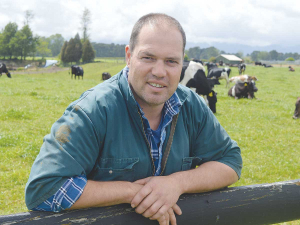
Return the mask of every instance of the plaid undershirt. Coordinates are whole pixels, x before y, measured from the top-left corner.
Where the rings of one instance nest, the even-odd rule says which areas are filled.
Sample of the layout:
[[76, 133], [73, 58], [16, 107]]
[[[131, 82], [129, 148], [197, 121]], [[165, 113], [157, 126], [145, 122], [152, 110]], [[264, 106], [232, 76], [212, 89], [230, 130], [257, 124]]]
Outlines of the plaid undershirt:
[[[143, 120], [143, 124], [147, 139], [149, 143], [151, 150], [152, 157], [154, 161], [155, 167], [155, 176], [160, 175], [161, 171], [161, 162], [163, 154], [162, 149], [166, 136], [166, 128], [171, 122], [174, 115], [178, 114], [181, 106], [182, 105], [176, 92], [175, 92], [165, 104], [163, 108], [162, 115], [162, 119], [159, 126], [157, 130], [153, 131], [150, 127], [149, 122], [145, 116], [143, 111], [137, 102], [136, 102], [141, 114]], [[87, 182], [86, 176], [75, 176], [68, 179], [56, 193], [38, 206], [31, 210], [40, 211], [48, 211], [59, 212], [66, 209], [70, 208], [80, 197]], [[129, 68], [126, 66], [123, 70], [123, 74], [128, 82], [128, 76]], [[128, 85], [132, 96], [133, 96], [129, 84]]]

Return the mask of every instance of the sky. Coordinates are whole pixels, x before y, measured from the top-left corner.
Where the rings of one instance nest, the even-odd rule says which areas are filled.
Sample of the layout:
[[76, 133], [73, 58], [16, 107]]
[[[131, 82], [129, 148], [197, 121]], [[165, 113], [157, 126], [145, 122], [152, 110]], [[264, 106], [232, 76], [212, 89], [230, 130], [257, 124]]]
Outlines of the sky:
[[257, 50], [265, 50], [270, 51], [274, 49], [280, 52], [300, 52], [300, 0], [294, 0], [223, 0], [209, 1], [195, 0], [138, 0], [67, 0], [1, 0], [0, 7], [0, 31], [4, 28], [7, 23], [14, 22], [18, 24], [20, 30], [23, 25], [26, 10], [31, 10], [35, 16], [29, 25], [35, 35], [48, 37], [53, 34], [61, 34], [67, 41], [78, 33], [82, 37], [81, 26], [81, 18], [86, 7], [91, 13], [91, 22], [89, 32], [91, 41], [101, 43], [128, 44], [131, 31], [134, 24], [141, 16], [151, 12], [165, 13], [177, 19], [182, 25], [187, 37], [187, 48], [198, 46], [202, 48], [214, 46], [221, 50], [234, 53], [240, 51], [245, 54]]

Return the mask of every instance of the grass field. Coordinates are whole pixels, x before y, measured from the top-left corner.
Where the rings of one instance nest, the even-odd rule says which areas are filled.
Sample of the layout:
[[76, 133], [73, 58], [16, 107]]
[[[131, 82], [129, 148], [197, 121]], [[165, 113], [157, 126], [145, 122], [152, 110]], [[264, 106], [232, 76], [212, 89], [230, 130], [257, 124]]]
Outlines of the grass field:
[[[44, 136], [49, 133], [52, 125], [63, 113], [66, 107], [86, 90], [102, 82], [101, 77], [102, 72], [108, 72], [114, 74], [120, 71], [125, 65], [121, 60], [112, 60], [106, 59], [99, 63], [94, 63], [83, 65], [84, 71], [84, 80], [71, 80], [67, 71], [52, 73], [47, 72], [31, 74], [12, 74], [13, 79], [8, 79], [4, 73], [0, 80], [0, 156], [1, 160], [0, 169], [0, 215], [27, 211], [24, 201], [24, 190], [32, 164], [41, 147]], [[237, 141], [242, 150], [244, 165], [241, 179], [233, 186], [238, 186], [291, 180], [300, 178], [300, 139], [299, 134], [300, 120], [292, 119], [296, 99], [300, 94], [300, 69], [296, 68], [296, 72], [290, 73], [286, 67], [270, 68], [257, 67], [248, 65], [246, 70], [246, 74], [257, 76], [259, 80], [256, 84], [258, 91], [254, 100], [243, 99], [236, 100], [227, 96], [228, 91], [223, 80], [215, 89], [218, 94], [217, 111], [216, 116], [222, 125], [233, 139]], [[231, 76], [238, 75], [237, 68], [232, 68]], [[298, 221], [283, 224], [300, 224]]]

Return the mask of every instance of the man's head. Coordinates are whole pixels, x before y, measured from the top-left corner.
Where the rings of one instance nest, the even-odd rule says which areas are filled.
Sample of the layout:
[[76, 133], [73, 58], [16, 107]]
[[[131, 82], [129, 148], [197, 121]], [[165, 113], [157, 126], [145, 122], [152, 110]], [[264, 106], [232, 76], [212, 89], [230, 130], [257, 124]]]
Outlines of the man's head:
[[[182, 68], [183, 59], [184, 55], [183, 50], [184, 46], [184, 42], [182, 34], [178, 29], [178, 25], [175, 25], [174, 19], [163, 14], [150, 14], [143, 17], [147, 18], [146, 22], [138, 22], [145, 19], [140, 19], [134, 27], [135, 34], [131, 36], [131, 45], [126, 46], [126, 57], [127, 65], [129, 68], [128, 81], [135, 98], [142, 108], [148, 106], [152, 109], [158, 106], [161, 107], [171, 96], [176, 91], [179, 81]], [[149, 17], [153, 17], [153, 19], [148, 18]]]
[[137, 21], [132, 30], [132, 31], [129, 43], [130, 48], [132, 52], [133, 52], [138, 41], [138, 38], [142, 28], [146, 25], [156, 26], [163, 25], [171, 26], [178, 29], [182, 36], [183, 44], [183, 54], [185, 50], [186, 40], [186, 36], [184, 31], [181, 25], [177, 20], [172, 17], [165, 14], [159, 13], [151, 13], [143, 16]]

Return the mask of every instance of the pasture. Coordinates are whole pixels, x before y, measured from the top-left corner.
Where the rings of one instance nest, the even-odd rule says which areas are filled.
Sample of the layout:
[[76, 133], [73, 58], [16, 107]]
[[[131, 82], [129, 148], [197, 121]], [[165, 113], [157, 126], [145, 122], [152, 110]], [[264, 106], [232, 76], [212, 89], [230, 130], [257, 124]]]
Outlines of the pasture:
[[[12, 74], [12, 80], [3, 75], [0, 79], [0, 156], [1, 160], [0, 169], [0, 215], [22, 212], [27, 210], [24, 201], [24, 190], [32, 164], [42, 144], [44, 136], [49, 133], [52, 125], [63, 113], [66, 107], [75, 100], [85, 91], [101, 82], [102, 72], [108, 72], [113, 75], [120, 71], [126, 65], [121, 61], [107, 61], [100, 63], [94, 63], [83, 65], [84, 73], [84, 80], [71, 80], [67, 70], [54, 73]], [[300, 94], [300, 68], [296, 66], [296, 72], [289, 72], [287, 67], [267, 68], [249, 65], [246, 69], [246, 74], [259, 78], [256, 84], [258, 91], [255, 95], [256, 99], [251, 100], [245, 99], [236, 100], [227, 96], [228, 90], [223, 79], [215, 89], [218, 94], [217, 111], [216, 116], [222, 125], [233, 139], [237, 141], [242, 151], [244, 165], [241, 179], [233, 186], [239, 186], [299, 179], [300, 171], [300, 139], [299, 135], [300, 121], [292, 119], [296, 99]], [[238, 69], [233, 67], [230, 77], [238, 75]], [[283, 224], [300, 224], [297, 221]]]

